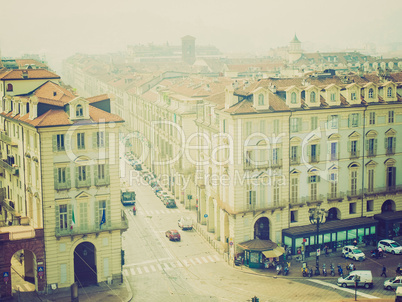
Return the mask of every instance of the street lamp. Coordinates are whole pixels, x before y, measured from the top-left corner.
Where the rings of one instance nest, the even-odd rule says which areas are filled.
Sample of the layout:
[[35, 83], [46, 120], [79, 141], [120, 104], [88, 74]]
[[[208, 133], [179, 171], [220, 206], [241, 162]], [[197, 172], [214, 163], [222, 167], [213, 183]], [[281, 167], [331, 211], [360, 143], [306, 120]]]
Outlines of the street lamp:
[[313, 208], [309, 209], [309, 219], [310, 223], [317, 226], [316, 243], [317, 247], [316, 260], [316, 270], [315, 274], [320, 276], [319, 263], [319, 253], [318, 249], [319, 245], [319, 228], [320, 224], [322, 224], [326, 222], [327, 211], [323, 209], [320, 208], [320, 206], [315, 207], [317, 208]]

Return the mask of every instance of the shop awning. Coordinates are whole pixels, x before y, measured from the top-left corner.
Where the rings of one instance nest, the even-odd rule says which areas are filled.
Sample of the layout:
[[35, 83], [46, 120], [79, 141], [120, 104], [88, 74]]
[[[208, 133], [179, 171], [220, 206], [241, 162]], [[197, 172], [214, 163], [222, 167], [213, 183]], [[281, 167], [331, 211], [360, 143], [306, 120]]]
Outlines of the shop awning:
[[247, 241], [238, 244], [238, 246], [244, 249], [244, 250], [257, 251], [266, 251], [275, 249], [278, 245], [270, 240], [266, 240], [255, 239]]
[[285, 252], [284, 248], [278, 246], [278, 247], [272, 250], [262, 252], [265, 257], [270, 258], [275, 258], [280, 256], [284, 254]]
[[402, 221], [402, 211], [398, 211], [394, 212], [386, 212], [379, 214], [374, 215], [374, 217], [376, 220], [387, 221], [391, 222]]

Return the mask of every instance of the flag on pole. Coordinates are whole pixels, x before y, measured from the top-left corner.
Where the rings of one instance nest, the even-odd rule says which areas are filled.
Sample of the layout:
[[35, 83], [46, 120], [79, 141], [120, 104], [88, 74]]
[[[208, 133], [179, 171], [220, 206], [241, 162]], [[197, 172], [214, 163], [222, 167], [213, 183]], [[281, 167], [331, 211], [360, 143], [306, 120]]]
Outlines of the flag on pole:
[[72, 230], [75, 224], [75, 221], [74, 210], [72, 210], [72, 219], [70, 227], [71, 231]]
[[100, 228], [104, 223], [105, 225], [106, 220], [105, 222], [106, 218], [105, 220], [105, 209], [103, 209], [102, 218], [100, 224]]

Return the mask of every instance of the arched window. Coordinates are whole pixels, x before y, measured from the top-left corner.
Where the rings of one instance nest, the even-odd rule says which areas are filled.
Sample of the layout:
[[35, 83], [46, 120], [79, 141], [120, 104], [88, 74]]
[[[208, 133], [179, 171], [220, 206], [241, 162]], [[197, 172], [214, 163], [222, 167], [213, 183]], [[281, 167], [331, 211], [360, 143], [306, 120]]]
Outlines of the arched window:
[[7, 91], [13, 91], [13, 85], [11, 84], [7, 84]]
[[78, 104], [76, 107], [76, 116], [78, 117], [82, 117], [83, 115], [83, 109], [82, 105]]
[[312, 93], [311, 91], [310, 97], [310, 101], [311, 103], [315, 103], [316, 101], [316, 95], [314, 91]]
[[258, 99], [258, 104], [259, 106], [263, 106], [264, 104], [264, 95], [263, 94], [259, 94]]
[[393, 92], [391, 87], [390, 86], [387, 90], [387, 97], [392, 97], [393, 96]]
[[374, 91], [371, 87], [369, 90], [368, 96], [369, 98], [373, 98], [374, 94]]
[[291, 102], [292, 104], [296, 104], [297, 103], [296, 94], [295, 92], [292, 92], [291, 97]]

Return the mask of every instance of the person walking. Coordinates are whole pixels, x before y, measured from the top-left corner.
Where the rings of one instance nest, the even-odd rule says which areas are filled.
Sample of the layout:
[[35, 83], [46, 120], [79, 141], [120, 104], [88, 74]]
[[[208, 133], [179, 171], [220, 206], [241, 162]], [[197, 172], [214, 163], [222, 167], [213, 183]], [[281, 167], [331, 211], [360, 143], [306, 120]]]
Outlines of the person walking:
[[401, 275], [401, 265], [399, 262], [396, 270], [396, 275]]
[[387, 277], [386, 273], [386, 269], [385, 265], [383, 265], [382, 270], [382, 272], [380, 276], [383, 276], [384, 274], [385, 279]]

